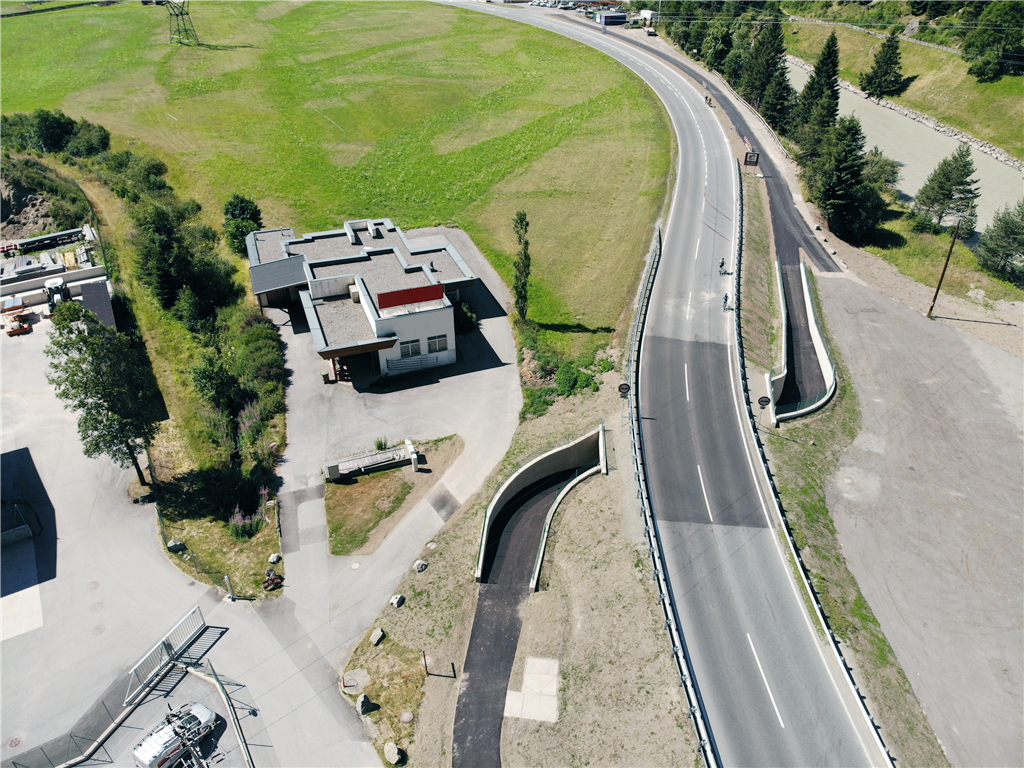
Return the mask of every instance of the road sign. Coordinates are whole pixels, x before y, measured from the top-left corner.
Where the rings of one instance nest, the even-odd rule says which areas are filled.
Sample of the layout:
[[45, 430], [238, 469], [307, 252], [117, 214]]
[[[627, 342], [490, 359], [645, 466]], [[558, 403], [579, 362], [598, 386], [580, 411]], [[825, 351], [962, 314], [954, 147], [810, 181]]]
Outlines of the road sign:
[[771, 402], [770, 398], [766, 396], [763, 396], [758, 399], [759, 406], [763, 408], [768, 406]]
[[621, 395], [625, 396], [629, 393], [630, 389], [630, 384], [624, 383], [619, 385], [618, 390]]
[[757, 152], [750, 151], [745, 153], [744, 166], [752, 166], [756, 167], [759, 163], [759, 153]]

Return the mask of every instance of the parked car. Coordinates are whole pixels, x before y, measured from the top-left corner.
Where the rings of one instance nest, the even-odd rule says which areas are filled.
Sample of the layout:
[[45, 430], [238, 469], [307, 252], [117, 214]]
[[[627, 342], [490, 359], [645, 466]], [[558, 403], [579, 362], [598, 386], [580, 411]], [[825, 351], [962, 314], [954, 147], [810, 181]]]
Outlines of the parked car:
[[171, 712], [138, 743], [134, 750], [135, 764], [140, 768], [172, 768], [186, 755], [188, 744], [197, 744], [211, 732], [216, 725], [217, 717], [216, 713], [208, 707], [200, 703], [188, 703]]

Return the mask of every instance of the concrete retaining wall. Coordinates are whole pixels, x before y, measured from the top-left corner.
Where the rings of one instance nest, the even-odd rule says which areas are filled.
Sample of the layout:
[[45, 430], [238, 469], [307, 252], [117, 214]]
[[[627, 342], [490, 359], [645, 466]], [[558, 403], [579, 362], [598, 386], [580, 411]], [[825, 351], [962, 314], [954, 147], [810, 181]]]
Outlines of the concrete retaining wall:
[[483, 524], [475, 577], [477, 581], [481, 581], [485, 554], [493, 521], [504, 506], [509, 501], [521, 491], [536, 482], [556, 473], [575, 468], [584, 467], [601, 461], [602, 427], [566, 445], [548, 452], [526, 464], [506, 481], [492, 499], [487, 509]]

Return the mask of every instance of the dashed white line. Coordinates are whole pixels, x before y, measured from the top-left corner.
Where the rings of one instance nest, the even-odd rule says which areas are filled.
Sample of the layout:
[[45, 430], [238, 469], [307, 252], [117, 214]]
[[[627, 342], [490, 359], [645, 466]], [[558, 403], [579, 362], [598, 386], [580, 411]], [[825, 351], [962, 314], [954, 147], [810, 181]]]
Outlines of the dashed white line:
[[698, 237], [695, 250], [694, 260], [696, 261], [699, 252], [700, 238], [701, 237]]
[[688, 382], [688, 365], [684, 363], [684, 382], [686, 398], [687, 402], [690, 400]]
[[703, 495], [708, 512], [710, 521], [713, 522], [713, 517], [706, 491], [705, 486], [702, 475], [701, 469], [699, 463], [697, 466], [699, 479]]
[[774, 698], [765, 675], [764, 673], [749, 633], [746, 635], [762, 678], [781, 727], [784, 729], [785, 727]]

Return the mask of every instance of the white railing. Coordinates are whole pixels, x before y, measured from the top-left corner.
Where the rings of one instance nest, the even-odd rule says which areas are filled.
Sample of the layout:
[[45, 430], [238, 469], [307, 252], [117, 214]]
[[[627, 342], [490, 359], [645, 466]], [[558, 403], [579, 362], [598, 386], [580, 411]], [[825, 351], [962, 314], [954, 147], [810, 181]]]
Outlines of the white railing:
[[200, 608], [197, 606], [182, 619], [130, 672], [124, 705], [127, 706], [133, 702], [153, 678], [160, 674], [187, 646], [205, 630], [206, 624]]

